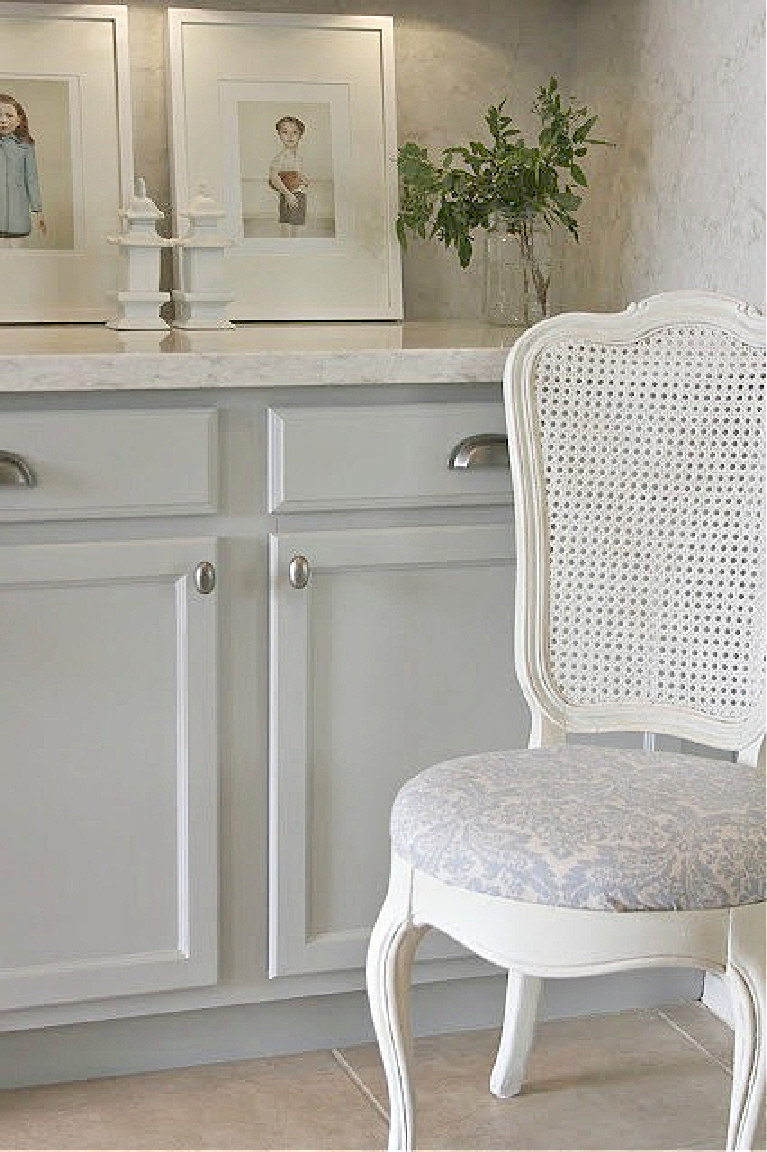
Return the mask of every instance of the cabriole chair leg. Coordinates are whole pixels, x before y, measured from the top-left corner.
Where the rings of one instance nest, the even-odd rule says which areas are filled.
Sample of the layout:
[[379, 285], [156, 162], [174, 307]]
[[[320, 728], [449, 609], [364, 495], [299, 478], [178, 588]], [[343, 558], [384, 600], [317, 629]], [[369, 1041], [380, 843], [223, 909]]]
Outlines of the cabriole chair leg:
[[513, 970], [508, 973], [503, 1027], [498, 1051], [490, 1079], [490, 1091], [499, 1098], [513, 1097], [519, 1093], [524, 1080], [529, 1056], [532, 1045], [542, 984], [542, 979]]
[[421, 938], [428, 931], [427, 927], [414, 927], [393, 878], [389, 892], [372, 932], [367, 961], [367, 984], [371, 1013], [388, 1086], [390, 1113], [389, 1152], [411, 1152], [415, 1141], [415, 1111], [410, 1069], [412, 1038], [410, 1015], [410, 990], [412, 961]]
[[765, 905], [745, 905], [730, 912], [730, 946], [727, 975], [734, 1013], [733, 1083], [727, 1142], [727, 1152], [763, 1147], [765, 1115], [765, 1028], [767, 1024], [765, 998]]

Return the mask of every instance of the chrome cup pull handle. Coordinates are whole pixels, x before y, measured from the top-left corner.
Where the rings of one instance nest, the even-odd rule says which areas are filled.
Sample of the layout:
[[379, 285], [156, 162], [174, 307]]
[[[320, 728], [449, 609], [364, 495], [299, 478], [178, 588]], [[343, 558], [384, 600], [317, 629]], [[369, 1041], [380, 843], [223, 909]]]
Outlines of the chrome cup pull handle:
[[509, 458], [507, 438], [505, 434], [485, 433], [466, 437], [453, 447], [448, 460], [448, 468], [452, 470], [465, 470], [495, 467], [509, 468]]
[[14, 453], [0, 450], [0, 486], [16, 486], [35, 487], [37, 482], [34, 471], [24, 458]]

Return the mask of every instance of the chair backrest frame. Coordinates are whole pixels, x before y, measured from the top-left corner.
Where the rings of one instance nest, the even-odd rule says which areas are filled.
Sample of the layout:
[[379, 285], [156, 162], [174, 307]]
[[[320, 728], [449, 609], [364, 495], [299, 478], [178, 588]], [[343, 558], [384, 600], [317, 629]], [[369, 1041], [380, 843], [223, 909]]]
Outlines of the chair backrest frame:
[[[565, 695], [552, 672], [549, 611], [550, 538], [536, 371], [542, 354], [564, 341], [583, 341], [606, 346], [633, 344], [657, 333], [676, 327], [713, 328], [763, 353], [765, 345], [765, 321], [757, 309], [731, 298], [705, 292], [672, 292], [653, 296], [618, 313], [566, 313], [543, 321], [524, 333], [508, 355], [504, 377], [504, 393], [514, 492], [517, 553], [515, 620], [515, 658], [517, 677], [533, 714], [534, 728], [570, 732], [653, 731], [736, 751], [754, 746], [765, 735], [764, 699], [750, 707], [747, 716], [718, 716], [692, 707], [639, 698], [621, 702], [604, 700], [574, 702]], [[764, 636], [754, 638], [763, 652]]]

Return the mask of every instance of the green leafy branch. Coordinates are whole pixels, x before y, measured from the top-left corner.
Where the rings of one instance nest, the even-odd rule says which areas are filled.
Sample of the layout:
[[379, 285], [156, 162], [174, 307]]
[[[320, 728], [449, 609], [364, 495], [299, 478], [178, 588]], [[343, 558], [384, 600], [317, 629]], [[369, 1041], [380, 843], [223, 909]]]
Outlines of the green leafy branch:
[[448, 247], [455, 246], [462, 268], [471, 261], [474, 230], [489, 227], [495, 214], [502, 213], [507, 229], [525, 234], [533, 218], [539, 217], [550, 227], [561, 225], [578, 240], [576, 213], [583, 199], [578, 190], [587, 188], [587, 179], [581, 163], [590, 145], [609, 143], [589, 135], [598, 119], [587, 108], [564, 102], [554, 76], [540, 90], [532, 108], [542, 122], [536, 145], [528, 146], [505, 109], [505, 99], [488, 109], [484, 118], [491, 137], [491, 145], [472, 139], [468, 145], [445, 148], [440, 165], [430, 161], [427, 150], [412, 142], [403, 143], [397, 156], [401, 185], [401, 204], [395, 231], [404, 248], [409, 231], [425, 239], [436, 236]]

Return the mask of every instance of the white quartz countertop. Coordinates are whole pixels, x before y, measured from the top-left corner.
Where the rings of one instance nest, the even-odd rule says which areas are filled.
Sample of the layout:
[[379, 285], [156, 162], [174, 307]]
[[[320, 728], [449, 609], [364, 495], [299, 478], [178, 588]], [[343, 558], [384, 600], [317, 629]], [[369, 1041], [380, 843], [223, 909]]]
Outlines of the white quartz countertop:
[[506, 354], [521, 330], [465, 321], [416, 321], [400, 323], [313, 323], [243, 324], [225, 331], [115, 331], [99, 325], [0, 325], [0, 392], [60, 392], [126, 390], [187, 389], [224, 387], [501, 382]]

